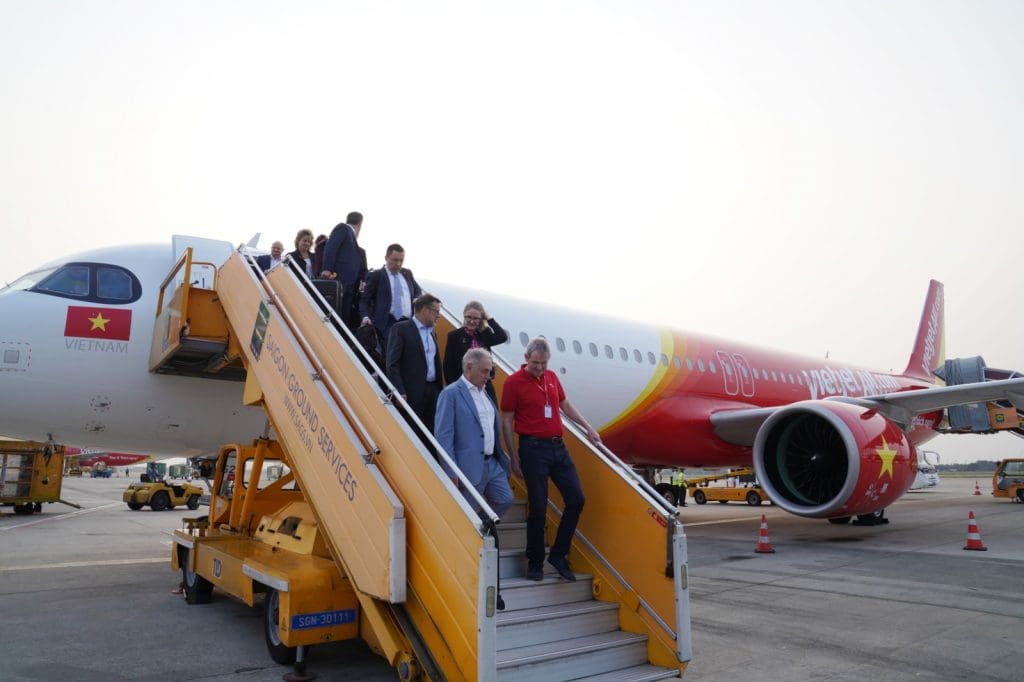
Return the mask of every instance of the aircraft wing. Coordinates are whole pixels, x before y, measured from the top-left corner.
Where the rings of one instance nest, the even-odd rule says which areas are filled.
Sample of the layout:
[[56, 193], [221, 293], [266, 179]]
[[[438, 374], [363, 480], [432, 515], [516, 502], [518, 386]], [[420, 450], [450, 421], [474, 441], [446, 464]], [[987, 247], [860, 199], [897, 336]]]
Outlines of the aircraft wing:
[[[1019, 410], [1024, 410], [1024, 377], [1004, 380], [980, 382], [959, 385], [873, 395], [864, 397], [830, 397], [825, 400], [846, 402], [874, 409], [905, 428], [909, 426], [917, 415], [965, 404], [994, 401], [1008, 401]], [[763, 422], [779, 408], [771, 407], [719, 411], [711, 415], [710, 419], [716, 435], [726, 441], [737, 445], [752, 446], [758, 430]]]

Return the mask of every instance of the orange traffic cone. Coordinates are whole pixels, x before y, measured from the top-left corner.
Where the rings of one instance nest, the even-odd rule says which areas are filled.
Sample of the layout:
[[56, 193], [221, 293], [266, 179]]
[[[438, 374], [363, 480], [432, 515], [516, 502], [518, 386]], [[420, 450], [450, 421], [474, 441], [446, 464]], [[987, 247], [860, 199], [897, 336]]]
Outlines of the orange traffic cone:
[[772, 547], [769, 538], [766, 516], [762, 515], [761, 520], [758, 541], [755, 549], [755, 553], [775, 553], [775, 551]]
[[988, 548], [984, 546], [977, 525], [974, 512], [970, 510], [969, 515], [969, 521], [966, 545], [962, 548], [965, 550], [986, 551]]
[[973, 494], [977, 496], [979, 496], [982, 494], [977, 480], [976, 479], [975, 486], [975, 490]]

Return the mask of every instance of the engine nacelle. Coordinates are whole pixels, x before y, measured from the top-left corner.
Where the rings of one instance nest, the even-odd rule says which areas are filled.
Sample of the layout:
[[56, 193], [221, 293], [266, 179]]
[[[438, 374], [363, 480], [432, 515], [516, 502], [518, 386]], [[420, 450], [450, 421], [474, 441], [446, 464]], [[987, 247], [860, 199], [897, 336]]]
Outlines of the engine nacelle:
[[773, 503], [791, 513], [805, 517], [824, 518], [868, 514], [887, 507], [909, 489], [916, 474], [916, 453], [902, 429], [877, 411], [849, 403], [817, 400], [795, 403], [779, 409], [763, 423], [755, 438], [753, 460], [758, 480]]

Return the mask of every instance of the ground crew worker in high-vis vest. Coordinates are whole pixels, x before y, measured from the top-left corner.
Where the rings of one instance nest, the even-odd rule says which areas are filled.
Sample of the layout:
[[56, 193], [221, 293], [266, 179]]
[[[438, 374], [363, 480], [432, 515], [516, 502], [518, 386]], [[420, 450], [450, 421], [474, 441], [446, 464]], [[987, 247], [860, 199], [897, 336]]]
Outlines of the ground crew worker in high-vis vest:
[[686, 488], [687, 484], [682, 470], [677, 470], [673, 475], [672, 480], [673, 486], [677, 489], [678, 505], [681, 506], [686, 506]]

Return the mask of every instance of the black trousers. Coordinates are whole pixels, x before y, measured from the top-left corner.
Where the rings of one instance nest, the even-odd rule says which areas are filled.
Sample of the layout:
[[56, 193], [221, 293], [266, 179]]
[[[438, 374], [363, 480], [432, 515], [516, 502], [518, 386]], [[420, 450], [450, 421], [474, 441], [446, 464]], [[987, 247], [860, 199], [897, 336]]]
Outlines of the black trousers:
[[431, 433], [434, 433], [436, 406], [442, 386], [440, 380], [436, 381], [426, 383], [423, 393], [419, 400], [414, 402], [411, 406], [413, 410]]
[[566, 558], [585, 500], [575, 466], [563, 442], [522, 436], [519, 442], [520, 462], [528, 493], [527, 542], [526, 553], [529, 565], [540, 566], [544, 558], [546, 513], [548, 498], [548, 479], [553, 482], [564, 500], [564, 507], [554, 543], [550, 548], [549, 559]]

